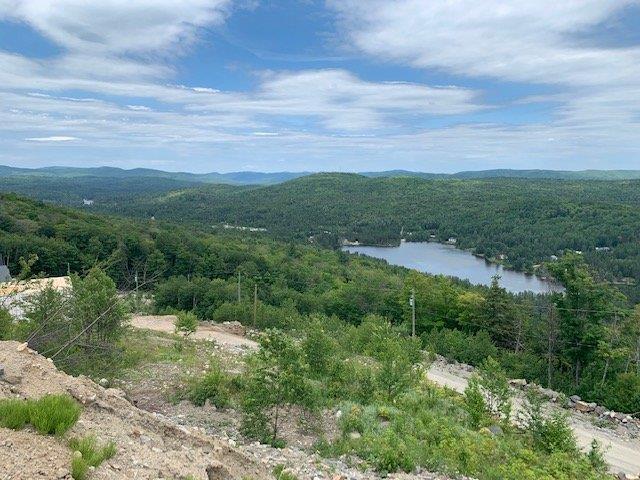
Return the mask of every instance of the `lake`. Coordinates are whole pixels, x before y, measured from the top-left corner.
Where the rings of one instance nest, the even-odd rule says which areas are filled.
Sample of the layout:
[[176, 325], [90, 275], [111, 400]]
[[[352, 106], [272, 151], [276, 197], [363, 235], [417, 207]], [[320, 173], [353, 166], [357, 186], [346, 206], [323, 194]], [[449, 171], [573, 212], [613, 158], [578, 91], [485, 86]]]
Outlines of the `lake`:
[[507, 290], [516, 294], [527, 291], [537, 293], [549, 293], [555, 291], [562, 291], [562, 287], [555, 283], [543, 280], [533, 275], [506, 269], [500, 265], [491, 263], [477, 257], [466, 251], [458, 249], [451, 245], [447, 245], [434, 242], [403, 242], [397, 247], [353, 246], [347, 246], [342, 249], [352, 253], [358, 253], [385, 260], [390, 264], [405, 267], [432, 274], [440, 274], [467, 280], [473, 284], [490, 285], [492, 276], [498, 274], [502, 277], [499, 283]]

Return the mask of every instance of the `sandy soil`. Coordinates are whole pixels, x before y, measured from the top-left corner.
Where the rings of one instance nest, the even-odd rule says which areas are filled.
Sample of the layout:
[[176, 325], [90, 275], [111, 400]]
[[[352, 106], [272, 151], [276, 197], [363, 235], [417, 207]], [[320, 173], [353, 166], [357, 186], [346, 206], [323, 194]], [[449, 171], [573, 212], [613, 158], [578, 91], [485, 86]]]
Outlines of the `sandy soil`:
[[[241, 347], [249, 349], [257, 348], [257, 344], [255, 341], [223, 331], [223, 327], [206, 323], [201, 323], [196, 332], [189, 337], [198, 340], [212, 340], [224, 346]], [[155, 316], [134, 316], [131, 321], [131, 325], [136, 328], [146, 329], [166, 333], [174, 333], [174, 324], [176, 317], [172, 315], [157, 315]]]
[[[28, 428], [19, 432], [0, 427], [0, 476], [3, 480], [34, 479], [70, 479], [71, 452], [67, 446], [68, 438], [95, 435], [102, 444], [113, 440], [117, 449], [116, 455], [101, 466], [92, 474], [91, 479], [183, 479], [190, 475], [199, 480], [227, 480], [251, 477], [257, 480], [271, 478], [270, 472], [261, 464], [250, 459], [232, 447], [228, 442], [205, 435], [199, 430], [178, 425], [165, 417], [138, 409], [127, 400], [121, 390], [105, 389], [84, 377], [71, 377], [59, 371], [45, 358], [15, 342], [0, 342], [0, 365], [6, 370], [0, 382], [0, 398], [37, 398], [48, 393], [68, 393], [84, 406], [78, 423], [63, 438], [40, 435]], [[207, 469], [215, 474], [212, 478]]]

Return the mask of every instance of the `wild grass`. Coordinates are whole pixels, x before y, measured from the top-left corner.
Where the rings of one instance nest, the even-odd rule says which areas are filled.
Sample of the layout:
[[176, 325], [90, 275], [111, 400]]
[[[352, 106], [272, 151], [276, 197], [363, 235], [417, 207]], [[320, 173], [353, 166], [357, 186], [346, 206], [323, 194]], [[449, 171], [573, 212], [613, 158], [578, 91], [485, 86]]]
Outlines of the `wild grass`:
[[69, 442], [69, 447], [74, 452], [72, 462], [72, 477], [76, 480], [85, 480], [92, 467], [96, 468], [102, 464], [102, 462], [113, 457], [116, 453], [116, 448], [115, 443], [110, 442], [103, 446], [99, 446], [95, 436], [88, 436], [80, 439], [72, 438]]
[[69, 430], [77, 421], [81, 412], [81, 406], [68, 395], [46, 395], [37, 400], [22, 400], [10, 399], [0, 400], [0, 426], [17, 430], [22, 429], [28, 424], [32, 425], [40, 434], [61, 436]]

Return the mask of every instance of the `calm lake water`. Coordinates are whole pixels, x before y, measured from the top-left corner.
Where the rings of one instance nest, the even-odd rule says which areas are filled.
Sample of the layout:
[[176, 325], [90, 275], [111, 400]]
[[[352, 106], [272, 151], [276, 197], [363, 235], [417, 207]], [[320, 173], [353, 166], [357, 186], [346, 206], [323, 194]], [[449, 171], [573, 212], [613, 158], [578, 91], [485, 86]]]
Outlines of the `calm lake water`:
[[563, 290], [560, 286], [551, 282], [542, 280], [535, 276], [505, 269], [500, 265], [490, 263], [467, 252], [448, 245], [432, 242], [406, 242], [397, 247], [348, 246], [342, 249], [352, 253], [358, 253], [385, 260], [391, 264], [405, 267], [432, 274], [441, 274], [467, 280], [474, 284], [490, 285], [492, 276], [498, 274], [502, 277], [499, 283], [507, 290], [514, 293], [529, 291], [536, 293], [546, 293]]

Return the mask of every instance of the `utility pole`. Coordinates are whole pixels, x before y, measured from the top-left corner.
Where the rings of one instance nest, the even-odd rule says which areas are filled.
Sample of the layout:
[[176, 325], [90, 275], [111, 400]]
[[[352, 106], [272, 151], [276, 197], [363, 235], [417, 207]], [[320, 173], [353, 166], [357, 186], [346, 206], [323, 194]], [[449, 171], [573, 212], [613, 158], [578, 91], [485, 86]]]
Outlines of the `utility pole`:
[[255, 283], [254, 286], [254, 296], [253, 315], [253, 325], [254, 329], [256, 327], [257, 317], [257, 283]]
[[410, 301], [410, 305], [412, 308], [412, 337], [415, 337], [416, 333], [416, 323], [415, 302], [415, 288], [412, 288]]
[[240, 272], [238, 272], [237, 287], [237, 301], [239, 305], [241, 302], [241, 276]]

